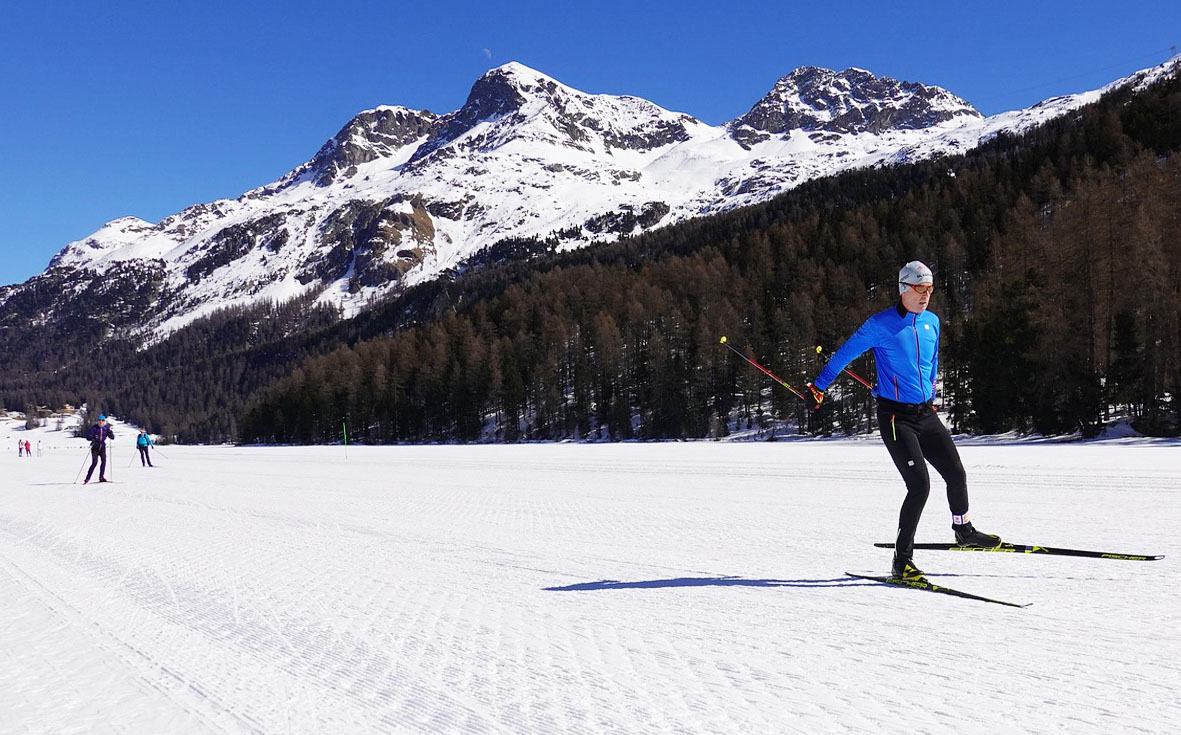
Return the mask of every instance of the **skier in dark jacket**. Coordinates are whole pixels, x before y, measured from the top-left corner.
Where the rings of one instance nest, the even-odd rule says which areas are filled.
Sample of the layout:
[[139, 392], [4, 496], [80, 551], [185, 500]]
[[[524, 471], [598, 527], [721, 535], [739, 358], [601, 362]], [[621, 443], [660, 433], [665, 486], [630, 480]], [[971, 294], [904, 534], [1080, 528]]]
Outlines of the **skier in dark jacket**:
[[137, 446], [141, 459], [141, 466], [153, 467], [149, 453], [149, 447], [154, 447], [154, 444], [145, 429], [141, 429], [136, 440]]
[[927, 309], [933, 288], [933, 277], [929, 268], [918, 260], [906, 264], [899, 273], [900, 300], [895, 305], [870, 317], [833, 355], [810, 388], [817, 408], [825, 391], [849, 363], [870, 348], [874, 350], [877, 380], [873, 393], [877, 400], [877, 415], [882, 438], [908, 490], [901, 509], [892, 568], [894, 577], [912, 580], [924, 579], [923, 574], [912, 562], [914, 537], [930, 489], [927, 461], [940, 473], [947, 485], [947, 494], [956, 544], [966, 547], [994, 547], [1001, 543], [1000, 537], [977, 531], [969, 520], [966, 474], [949, 431], [937, 415], [935, 405], [940, 319]]
[[107, 449], [106, 445], [107, 439], [114, 440], [115, 436], [112, 430], [106, 423], [106, 416], [100, 414], [95, 424], [88, 430], [87, 437], [90, 441], [90, 446], [92, 461], [83, 484], [89, 483], [96, 465], [101, 462], [99, 473], [99, 482], [109, 482], [105, 477], [105, 472], [107, 460]]

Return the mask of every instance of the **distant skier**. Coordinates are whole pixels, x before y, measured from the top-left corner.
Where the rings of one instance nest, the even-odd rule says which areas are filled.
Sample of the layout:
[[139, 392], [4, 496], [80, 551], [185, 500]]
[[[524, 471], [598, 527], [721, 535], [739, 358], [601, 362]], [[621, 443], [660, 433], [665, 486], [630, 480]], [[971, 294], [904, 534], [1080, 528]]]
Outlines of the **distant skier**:
[[23, 441], [18, 439], [18, 457], [22, 457], [23, 456], [24, 446]]
[[25, 456], [30, 457], [32, 456], [30, 442], [26, 439], [24, 443]]
[[113, 432], [106, 422], [106, 416], [100, 414], [96, 423], [88, 430], [87, 437], [90, 441], [90, 448], [92, 461], [83, 484], [89, 483], [95, 468], [101, 461], [99, 473], [99, 482], [109, 482], [105, 477], [105, 471], [107, 460], [107, 449], [106, 445], [107, 439], [114, 440], [115, 436]]
[[137, 446], [141, 460], [141, 466], [153, 467], [150, 458], [149, 451], [149, 447], [154, 447], [154, 444], [145, 429], [141, 429], [137, 437]]
[[873, 348], [878, 382], [874, 388], [881, 436], [908, 489], [901, 508], [892, 567], [894, 577], [911, 580], [924, 579], [923, 573], [912, 563], [914, 538], [930, 488], [927, 461], [940, 473], [947, 485], [947, 493], [956, 543], [964, 547], [993, 547], [1002, 543], [1000, 537], [975, 530], [968, 517], [967, 477], [952, 438], [934, 409], [940, 323], [938, 316], [926, 310], [933, 290], [933, 277], [929, 268], [918, 260], [907, 263], [899, 272], [900, 299], [895, 305], [870, 317], [834, 354], [809, 388], [818, 408], [826, 390], [850, 362], [869, 349]]
[[42, 441], [38, 439], [37, 446], [37, 456], [42, 456]]

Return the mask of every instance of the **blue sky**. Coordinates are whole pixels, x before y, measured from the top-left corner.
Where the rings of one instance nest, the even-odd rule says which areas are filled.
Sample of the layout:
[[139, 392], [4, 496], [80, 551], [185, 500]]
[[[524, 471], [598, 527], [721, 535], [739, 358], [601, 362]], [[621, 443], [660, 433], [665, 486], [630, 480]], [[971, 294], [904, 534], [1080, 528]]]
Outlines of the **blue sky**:
[[154, 222], [191, 204], [232, 196], [273, 180], [305, 161], [355, 113], [382, 104], [399, 104], [444, 114], [461, 106], [472, 83], [488, 68], [516, 60], [586, 92], [637, 95], [715, 125], [743, 114], [781, 77], [802, 64], [842, 69], [855, 65], [881, 75], [946, 87], [988, 114], [1024, 107], [1054, 95], [1088, 90], [1168, 59], [1173, 45], [1181, 45], [1181, 2], [998, 2], [981, 11], [975, 3], [794, 2], [665, 0], [568, 2], [332, 2], [213, 0], [181, 3], [61, 0], [39, 3], [19, 1], [6, 6], [0, 27], [0, 285], [21, 282], [43, 270], [56, 251], [118, 217], [132, 215]]

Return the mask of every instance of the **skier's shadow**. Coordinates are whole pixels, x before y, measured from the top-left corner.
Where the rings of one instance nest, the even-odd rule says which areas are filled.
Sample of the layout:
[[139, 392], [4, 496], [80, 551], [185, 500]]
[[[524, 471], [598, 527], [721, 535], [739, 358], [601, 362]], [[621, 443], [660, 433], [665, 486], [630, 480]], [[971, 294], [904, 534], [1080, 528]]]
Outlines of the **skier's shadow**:
[[855, 586], [861, 583], [848, 577], [829, 579], [754, 579], [731, 576], [719, 577], [687, 577], [667, 579], [627, 582], [615, 580], [603, 580], [556, 587], [543, 588], [544, 591], [587, 591], [633, 589], [653, 589], [687, 587], [722, 586], [771, 587], [789, 587], [810, 588]]

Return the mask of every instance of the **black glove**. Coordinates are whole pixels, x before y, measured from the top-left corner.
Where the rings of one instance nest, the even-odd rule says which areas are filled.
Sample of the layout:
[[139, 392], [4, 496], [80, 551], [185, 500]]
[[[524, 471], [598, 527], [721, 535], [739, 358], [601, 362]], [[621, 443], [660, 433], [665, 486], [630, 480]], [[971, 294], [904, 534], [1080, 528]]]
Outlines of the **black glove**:
[[813, 383], [810, 382], [806, 384], [811, 399], [807, 399], [810, 407], [814, 410], [818, 410], [824, 398], [824, 392], [815, 387]]

